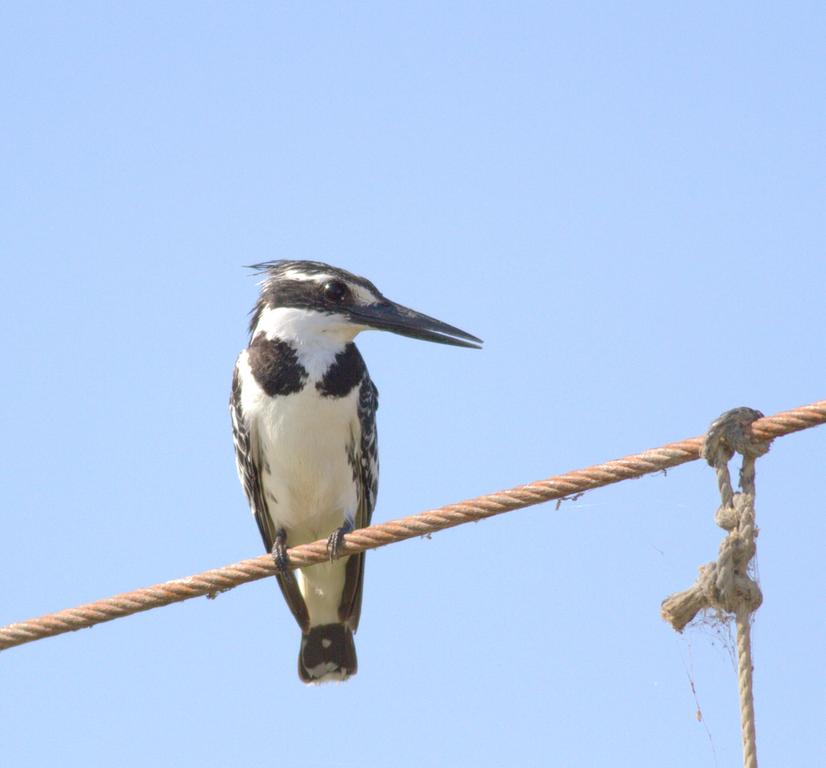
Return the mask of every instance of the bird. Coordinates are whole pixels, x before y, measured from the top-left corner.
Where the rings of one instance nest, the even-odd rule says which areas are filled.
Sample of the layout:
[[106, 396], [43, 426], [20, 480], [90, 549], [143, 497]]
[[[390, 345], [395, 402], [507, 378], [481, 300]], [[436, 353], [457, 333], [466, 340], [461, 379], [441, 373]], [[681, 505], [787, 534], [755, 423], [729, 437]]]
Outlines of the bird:
[[[340, 556], [346, 534], [370, 524], [377, 497], [379, 470], [376, 423], [379, 393], [353, 340], [360, 332], [375, 329], [423, 340], [466, 348], [481, 348], [481, 338], [389, 300], [368, 279], [318, 261], [276, 260], [250, 266], [261, 278], [259, 295], [250, 315], [248, 346], [238, 356], [233, 373], [230, 406], [237, 472], [265, 546], [274, 559], [278, 585], [302, 633], [297, 668], [300, 680], [308, 684], [347, 680], [358, 671], [354, 635], [360, 622], [366, 554]], [[325, 538], [330, 561], [294, 570], [290, 569], [287, 548]]]

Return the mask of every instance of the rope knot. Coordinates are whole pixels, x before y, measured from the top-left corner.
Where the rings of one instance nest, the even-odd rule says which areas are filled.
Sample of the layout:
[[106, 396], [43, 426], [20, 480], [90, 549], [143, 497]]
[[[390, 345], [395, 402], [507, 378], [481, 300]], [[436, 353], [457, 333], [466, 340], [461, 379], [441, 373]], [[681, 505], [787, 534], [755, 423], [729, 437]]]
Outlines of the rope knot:
[[732, 507], [718, 509], [717, 518], [724, 512], [726, 525], [721, 525], [719, 518], [716, 522], [730, 532], [720, 545], [717, 562], [713, 564], [713, 572], [706, 577], [713, 583], [704, 585], [704, 592], [707, 598], [709, 607], [719, 612], [736, 613], [739, 609], [750, 613], [757, 609], [762, 602], [762, 595], [758, 583], [749, 575], [749, 566], [756, 550], [754, 540], [757, 534], [754, 524], [753, 496], [740, 493], [734, 495], [734, 503]]
[[[729, 614], [735, 616], [737, 630], [738, 672], [744, 764], [748, 768], [757, 768], [750, 636], [751, 614], [762, 604], [762, 592], [750, 573], [750, 565], [756, 551], [755, 542], [758, 532], [755, 522], [755, 459], [769, 451], [770, 441], [756, 439], [751, 431], [751, 424], [764, 415], [751, 408], [736, 408], [725, 413], [712, 423], [705, 437], [701, 454], [715, 470], [722, 504], [715, 513], [715, 523], [728, 532], [719, 548], [717, 561], [700, 567], [698, 579], [690, 589], [668, 596], [662, 603], [661, 616], [680, 632], [702, 610], [713, 609], [719, 621], [726, 621]], [[743, 456], [740, 474], [740, 492], [734, 493], [727, 464], [736, 452]]]
[[769, 449], [770, 441], [760, 440], [753, 436], [750, 429], [752, 423], [764, 417], [763, 412], [747, 407], [738, 407], [725, 412], [711, 424], [705, 436], [702, 455], [710, 465], [715, 466], [721, 462], [728, 462], [735, 453], [756, 458], [765, 454]]
[[[759, 586], [750, 574], [750, 564], [756, 550], [755, 541], [758, 532], [755, 522], [754, 502], [755, 498], [755, 459], [769, 451], [770, 441], [755, 439], [750, 428], [752, 423], [764, 415], [755, 409], [742, 407], [727, 411], [712, 423], [706, 435], [701, 454], [716, 471], [721, 503], [715, 514], [715, 523], [728, 533], [720, 546], [717, 560], [700, 567], [697, 582], [688, 590], [672, 595], [663, 601], [661, 611], [663, 617], [679, 632], [701, 611], [711, 609], [719, 615], [754, 612], [763, 601]], [[733, 492], [728, 464], [736, 452], [744, 456], [740, 474], [740, 493]]]

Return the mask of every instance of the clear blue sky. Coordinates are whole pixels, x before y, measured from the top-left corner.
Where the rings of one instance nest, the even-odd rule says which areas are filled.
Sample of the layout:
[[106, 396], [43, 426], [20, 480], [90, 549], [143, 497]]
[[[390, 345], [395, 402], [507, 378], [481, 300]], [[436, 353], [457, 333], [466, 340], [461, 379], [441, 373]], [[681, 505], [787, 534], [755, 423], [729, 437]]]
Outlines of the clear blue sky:
[[[745, 404], [770, 413], [825, 397], [826, 12], [822, 3], [216, 3], [8, 3], [0, 11], [2, 105], [0, 214], [2, 375], [0, 620], [3, 624], [261, 553], [261, 544], [235, 475], [226, 406], [231, 370], [256, 290], [242, 264], [283, 257], [327, 260], [369, 277], [389, 296], [485, 338], [481, 353], [377, 334], [359, 338], [379, 392], [382, 474], [376, 520], [382, 521], [697, 434], [724, 409]], [[660, 600], [694, 581], [697, 566], [713, 558], [722, 535], [712, 522], [717, 500], [712, 470], [697, 463], [645, 479], [398, 545], [369, 555], [357, 677], [345, 685], [306, 689], [295, 676], [299, 634], [272, 580], [0, 653], [0, 745], [9, 766], [224, 766], [733, 766], [740, 760], [736, 683], [729, 639], [707, 628], [677, 636], [659, 618]], [[758, 465], [759, 568], [765, 599], [754, 628], [759, 749], [765, 765], [814, 765], [825, 760], [824, 479], [825, 429], [781, 439]], [[698, 724], [691, 680], [704, 716]]]

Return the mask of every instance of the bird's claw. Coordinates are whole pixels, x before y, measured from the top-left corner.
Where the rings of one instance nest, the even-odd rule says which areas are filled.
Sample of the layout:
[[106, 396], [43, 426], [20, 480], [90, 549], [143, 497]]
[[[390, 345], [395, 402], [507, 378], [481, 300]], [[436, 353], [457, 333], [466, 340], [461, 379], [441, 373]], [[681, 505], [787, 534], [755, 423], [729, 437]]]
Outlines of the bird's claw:
[[344, 543], [344, 536], [353, 531], [353, 526], [348, 520], [344, 525], [334, 530], [327, 539], [327, 549], [329, 556], [331, 562], [340, 556]]
[[286, 538], [286, 532], [280, 528], [276, 535], [274, 544], [272, 550], [273, 559], [278, 573], [283, 576], [289, 572], [289, 558], [287, 553]]

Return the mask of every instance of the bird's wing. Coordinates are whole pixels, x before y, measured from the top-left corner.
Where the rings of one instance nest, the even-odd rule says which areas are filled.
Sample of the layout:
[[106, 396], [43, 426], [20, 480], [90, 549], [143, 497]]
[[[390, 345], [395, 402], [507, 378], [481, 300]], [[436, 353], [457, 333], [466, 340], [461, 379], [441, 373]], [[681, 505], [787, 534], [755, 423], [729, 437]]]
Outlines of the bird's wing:
[[[369, 526], [376, 503], [379, 473], [376, 424], [375, 414], [378, 407], [378, 391], [366, 371], [359, 388], [358, 415], [361, 426], [361, 437], [359, 450], [356, 455], [357, 466], [353, 468], [357, 475], [359, 490], [359, 503], [355, 518], [355, 529]], [[339, 616], [342, 621], [348, 624], [353, 631], [357, 629], [360, 617], [365, 563], [365, 552], [349, 557], [346, 567], [345, 583], [339, 608]]]
[[[261, 481], [258, 442], [243, 412], [241, 401], [241, 383], [237, 364], [233, 374], [230, 408], [233, 436], [238, 474], [267, 551], [272, 552], [277, 533], [268, 511]], [[287, 603], [297, 622], [304, 632], [309, 625], [309, 617], [306, 605], [300, 591], [293, 570], [282, 574], [275, 575]]]
[[275, 532], [267, 509], [259, 470], [257, 446], [253, 444], [251, 429], [244, 415], [241, 402], [241, 383], [237, 364], [233, 374], [230, 409], [237, 470], [246, 496], [268, 551], [271, 551], [275, 541]]
[[366, 371], [359, 390], [358, 416], [362, 427], [360, 459], [360, 502], [356, 520], [356, 527], [365, 527], [370, 524], [375, 507], [377, 495], [379, 473], [376, 422], [376, 412], [378, 408], [378, 391]]

